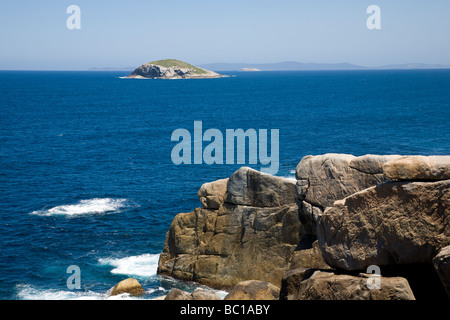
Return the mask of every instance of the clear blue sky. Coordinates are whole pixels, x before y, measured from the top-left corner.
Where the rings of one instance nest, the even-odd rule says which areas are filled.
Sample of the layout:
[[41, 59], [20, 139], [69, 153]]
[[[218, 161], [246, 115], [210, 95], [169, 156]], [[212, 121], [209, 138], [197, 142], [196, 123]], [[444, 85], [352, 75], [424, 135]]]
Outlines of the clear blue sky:
[[[345, 0], [341, 1], [331, 0], [278, 0], [274, 1], [260, 0], [158, 0], [112, 1], [94, 0], [10, 1], [0, 0], [0, 69], [79, 70], [95, 67], [115, 67], [136, 66], [149, 61], [165, 58], [175, 58], [195, 64], [219, 62], [252, 62], [257, 63], [286, 61], [317, 62], [333, 63], [346, 62], [368, 66], [405, 63], [415, 63], [450, 64], [450, 0]], [[75, 4], [81, 8], [81, 30], [68, 30], [66, 26], [67, 6]], [[367, 30], [367, 7], [374, 4], [381, 8], [381, 30]]]

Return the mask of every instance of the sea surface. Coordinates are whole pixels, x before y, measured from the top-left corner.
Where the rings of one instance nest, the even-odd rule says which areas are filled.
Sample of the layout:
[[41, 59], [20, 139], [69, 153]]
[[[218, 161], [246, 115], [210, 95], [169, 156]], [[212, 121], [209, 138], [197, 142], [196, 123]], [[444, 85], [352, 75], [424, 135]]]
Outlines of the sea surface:
[[[0, 71], [0, 299], [106, 299], [108, 290], [126, 277], [136, 277], [147, 291], [141, 299], [151, 299], [165, 294], [173, 287], [193, 291], [196, 285], [156, 275], [158, 257], [163, 248], [166, 233], [176, 213], [191, 211], [200, 205], [196, 193], [203, 183], [228, 177], [242, 165], [261, 170], [261, 164], [207, 164], [175, 165], [171, 158], [171, 152], [176, 143], [171, 141], [172, 131], [183, 128], [194, 134], [194, 121], [202, 121], [203, 131], [212, 128], [220, 130], [225, 135], [226, 129], [279, 129], [279, 176], [294, 177], [295, 168], [303, 156], [327, 153], [372, 154], [406, 154], [439, 155], [450, 154], [450, 70], [250, 72], [225, 72], [229, 77], [216, 79], [176, 80], [153, 80], [121, 79], [127, 72], [78, 72]], [[81, 271], [81, 289], [69, 289], [67, 267], [77, 265]], [[127, 299], [132, 298], [125, 294], [114, 298]]]

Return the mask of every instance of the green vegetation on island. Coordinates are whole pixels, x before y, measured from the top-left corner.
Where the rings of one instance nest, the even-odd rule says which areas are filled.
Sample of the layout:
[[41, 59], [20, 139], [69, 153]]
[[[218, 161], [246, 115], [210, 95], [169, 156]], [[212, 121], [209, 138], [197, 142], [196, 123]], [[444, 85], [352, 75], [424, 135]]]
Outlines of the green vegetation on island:
[[149, 62], [149, 64], [151, 64], [169, 68], [177, 68], [192, 69], [198, 74], [206, 74], [207, 72], [206, 70], [192, 65], [188, 63], [179, 60], [173, 59], [162, 59], [164, 60], [160, 60]]

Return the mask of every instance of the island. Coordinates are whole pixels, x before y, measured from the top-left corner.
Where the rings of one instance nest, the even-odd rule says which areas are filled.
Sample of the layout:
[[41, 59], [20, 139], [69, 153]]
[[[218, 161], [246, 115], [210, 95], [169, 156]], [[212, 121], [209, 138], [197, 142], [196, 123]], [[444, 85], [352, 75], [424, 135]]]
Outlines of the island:
[[185, 62], [174, 59], [166, 59], [149, 62], [144, 64], [135, 69], [131, 74], [124, 78], [151, 79], [195, 79], [218, 78], [224, 77], [224, 76], [215, 72], [191, 65]]

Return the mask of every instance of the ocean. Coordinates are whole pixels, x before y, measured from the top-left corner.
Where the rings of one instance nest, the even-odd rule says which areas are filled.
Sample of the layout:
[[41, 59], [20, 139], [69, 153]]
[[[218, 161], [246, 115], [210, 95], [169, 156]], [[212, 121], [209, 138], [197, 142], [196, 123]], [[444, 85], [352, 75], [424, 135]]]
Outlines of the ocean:
[[[174, 287], [192, 292], [197, 285], [156, 275], [158, 257], [163, 248], [166, 233], [174, 216], [181, 212], [189, 212], [201, 205], [197, 197], [197, 191], [203, 183], [228, 177], [242, 165], [260, 170], [260, 164], [173, 164], [171, 152], [176, 143], [170, 140], [173, 131], [181, 128], [194, 132], [194, 121], [202, 121], [203, 129], [213, 128], [225, 133], [227, 129], [279, 129], [279, 176], [294, 177], [296, 166], [304, 156], [328, 153], [369, 154], [397, 154], [450, 155], [450, 70], [372, 70], [368, 71], [226, 72], [228, 77], [218, 79], [162, 80], [121, 79], [127, 72], [0, 71], [0, 299], [107, 299], [108, 291], [118, 282], [128, 277], [137, 278], [147, 292], [140, 299], [150, 299], [166, 294]], [[81, 268], [80, 289], [69, 289], [67, 268], [73, 264]], [[127, 299], [132, 298], [125, 294], [114, 298]]]

